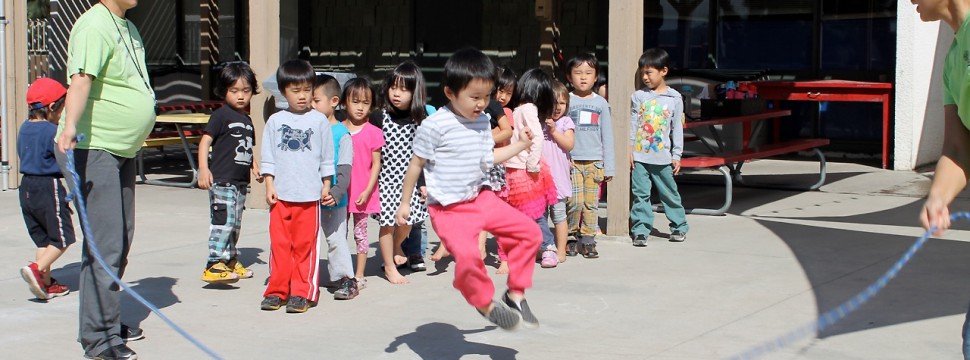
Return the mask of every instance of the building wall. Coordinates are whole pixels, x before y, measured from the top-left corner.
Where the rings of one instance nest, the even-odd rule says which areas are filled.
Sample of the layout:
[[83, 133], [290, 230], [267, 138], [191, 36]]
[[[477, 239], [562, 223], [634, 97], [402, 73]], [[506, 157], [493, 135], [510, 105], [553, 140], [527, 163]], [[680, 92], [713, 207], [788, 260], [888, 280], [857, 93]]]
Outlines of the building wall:
[[919, 166], [935, 162], [940, 157], [943, 132], [942, 90], [942, 67], [946, 52], [953, 39], [953, 31], [943, 22], [923, 23], [910, 2], [899, 1], [897, 10], [897, 56], [895, 90], [894, 170], [911, 170]]
[[[309, 50], [308, 57], [318, 70], [352, 72], [380, 82], [386, 72], [405, 59], [414, 58], [425, 72], [431, 98], [438, 106], [445, 101], [438, 86], [443, 65], [452, 52], [466, 46], [477, 47], [494, 59], [497, 64], [510, 66], [518, 74], [540, 65], [541, 34], [547, 26], [536, 17], [536, 0], [473, 0], [457, 2], [448, 0], [331, 0], [302, 2], [311, 15], [300, 19], [309, 23], [300, 25], [301, 45]], [[556, 45], [567, 59], [578, 52], [594, 52], [604, 60], [606, 53], [606, 32], [607, 2], [592, 0], [545, 0], [554, 5], [553, 19], [559, 34]]]

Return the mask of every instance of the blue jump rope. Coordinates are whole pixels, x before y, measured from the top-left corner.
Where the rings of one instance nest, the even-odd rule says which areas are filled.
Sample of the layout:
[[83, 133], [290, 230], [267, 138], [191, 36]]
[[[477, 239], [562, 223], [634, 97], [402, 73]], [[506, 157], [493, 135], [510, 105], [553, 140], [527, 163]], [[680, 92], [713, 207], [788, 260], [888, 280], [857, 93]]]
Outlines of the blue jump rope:
[[[815, 320], [730, 358], [734, 360], [745, 360], [754, 359], [786, 347], [799, 340], [825, 330], [844, 318], [867, 302], [886, 286], [924, 245], [932, 233], [937, 228], [933, 227], [917, 239], [896, 263], [876, 281], [870, 285], [863, 291], [837, 307], [822, 314]], [[223, 359], [218, 354], [195, 338], [162, 313], [159, 309], [127, 285], [114, 273], [110, 270], [93, 241], [85, 240], [86, 244], [96, 260], [120, 287], [158, 316], [175, 331], [201, 350], [214, 359]], [[66, 166], [75, 189], [81, 188], [80, 177], [76, 170], [73, 150], [67, 150], [66, 155], [67, 162]], [[84, 232], [88, 236], [92, 233], [89, 227], [85, 203], [83, 196], [77, 196], [77, 208]], [[970, 212], [959, 212], [951, 215], [951, 220], [970, 220]], [[78, 194], [76, 190], [68, 195], [68, 202]], [[83, 139], [83, 135], [78, 135], [78, 140]]]
[[[70, 175], [75, 190], [68, 195], [67, 200], [70, 201], [76, 196], [78, 213], [81, 220], [83, 230], [86, 237], [85, 244], [95, 259], [111, 278], [116, 283], [128, 293], [160, 318], [179, 334], [208, 355], [214, 359], [223, 359], [218, 354], [195, 338], [162, 313], [159, 309], [127, 285], [111, 270], [103, 259], [94, 241], [90, 237], [92, 232], [89, 226], [84, 197], [78, 193], [78, 189], [81, 189], [80, 177], [76, 170], [74, 154], [74, 150], [68, 150], [65, 155], [67, 160], [66, 167]], [[80, 133], [77, 137], [78, 141], [84, 138]]]

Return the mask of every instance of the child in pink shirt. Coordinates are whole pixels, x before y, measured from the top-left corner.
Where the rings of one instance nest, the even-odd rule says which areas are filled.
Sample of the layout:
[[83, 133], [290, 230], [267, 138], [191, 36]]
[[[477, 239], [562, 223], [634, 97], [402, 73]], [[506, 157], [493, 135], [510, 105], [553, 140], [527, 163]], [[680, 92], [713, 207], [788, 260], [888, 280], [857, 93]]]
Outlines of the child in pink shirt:
[[369, 82], [362, 78], [354, 78], [347, 82], [340, 100], [346, 111], [348, 116], [344, 123], [351, 135], [354, 152], [350, 183], [348, 211], [353, 214], [354, 236], [357, 246], [357, 268], [355, 274], [359, 289], [363, 289], [366, 284], [364, 277], [364, 270], [370, 245], [367, 232], [367, 219], [370, 214], [379, 214], [381, 209], [379, 200], [378, 177], [381, 167], [381, 150], [385, 143], [382, 131], [369, 122], [373, 93]]

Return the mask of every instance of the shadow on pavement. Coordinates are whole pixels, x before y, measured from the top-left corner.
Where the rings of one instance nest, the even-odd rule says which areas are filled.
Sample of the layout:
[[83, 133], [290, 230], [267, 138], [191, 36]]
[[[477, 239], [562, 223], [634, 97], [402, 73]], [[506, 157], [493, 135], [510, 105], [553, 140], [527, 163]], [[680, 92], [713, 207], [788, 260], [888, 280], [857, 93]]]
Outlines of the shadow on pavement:
[[[163, 309], [180, 302], [179, 298], [174, 294], [173, 289], [178, 279], [167, 277], [150, 277], [127, 283], [131, 288], [159, 309]], [[123, 323], [135, 327], [140, 327], [140, 323], [150, 315], [151, 311], [128, 293], [123, 293], [121, 299], [121, 303], [123, 319]]]
[[398, 351], [401, 345], [407, 345], [420, 359], [457, 360], [466, 355], [482, 355], [497, 360], [514, 359], [519, 352], [514, 349], [492, 345], [472, 342], [466, 340], [465, 335], [479, 333], [496, 329], [496, 326], [488, 326], [482, 329], [466, 330], [461, 330], [453, 325], [437, 322], [417, 326], [414, 332], [399, 336], [390, 343], [385, 350], [386, 353], [393, 353]]
[[[758, 223], [773, 232], [786, 243], [800, 263], [813, 289], [819, 314], [828, 311], [855, 296], [885, 273], [915, 241], [915, 237], [849, 230], [851, 224], [840, 229], [779, 222], [757, 217]], [[925, 245], [884, 289], [867, 303], [841, 321], [819, 334], [820, 338], [881, 327], [966, 313], [970, 290], [965, 274], [970, 273], [970, 243], [950, 240], [931, 239]], [[884, 213], [904, 213], [911, 218], [914, 214], [908, 205]], [[953, 329], [953, 333], [956, 337], [960, 329]]]

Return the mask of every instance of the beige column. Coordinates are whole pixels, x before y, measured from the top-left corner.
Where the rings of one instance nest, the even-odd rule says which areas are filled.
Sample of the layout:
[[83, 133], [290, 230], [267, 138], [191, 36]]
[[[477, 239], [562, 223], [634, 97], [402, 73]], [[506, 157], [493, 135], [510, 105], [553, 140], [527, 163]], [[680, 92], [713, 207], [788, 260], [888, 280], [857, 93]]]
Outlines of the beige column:
[[[276, 72], [279, 65], [280, 31], [280, 0], [249, 0], [250, 64], [260, 82]], [[261, 141], [264, 125], [274, 105], [269, 91], [260, 85], [260, 93], [252, 98], [251, 114], [257, 141], [254, 150], [254, 161], [259, 163], [261, 147], [265, 145]], [[252, 208], [264, 209], [268, 208], [265, 198], [265, 188], [262, 184], [253, 182], [252, 191], [247, 200], [247, 207]]]
[[616, 175], [608, 185], [607, 229], [606, 233], [611, 236], [629, 236], [630, 179], [628, 139], [630, 129], [629, 116], [630, 98], [634, 89], [634, 77], [630, 75], [636, 72], [638, 58], [642, 52], [644, 11], [643, 2], [638, 0], [612, 0], [609, 4], [608, 52], [609, 72], [608, 81], [609, 101], [613, 122], [614, 144], [616, 160]]
[[27, 117], [26, 96], [26, 91], [30, 82], [27, 72], [28, 67], [27, 42], [27, 14], [25, 1], [3, 0], [5, 4], [5, 16], [8, 23], [5, 29], [6, 45], [6, 74], [1, 74], [6, 82], [7, 88], [6, 99], [0, 99], [7, 104], [7, 120], [4, 124], [9, 127], [7, 131], [7, 151], [10, 168], [8, 176], [8, 186], [12, 189], [19, 187], [20, 180], [19, 173], [19, 162], [16, 152], [17, 135], [21, 125]]
[[202, 90], [200, 96], [202, 100], [207, 100], [215, 98], [211, 86], [212, 79], [210, 77], [211, 68], [218, 63], [220, 58], [219, 29], [219, 18], [220, 12], [217, 0], [202, 0], [200, 3], [200, 19], [201, 23], [200, 40], [200, 50], [201, 88]]

